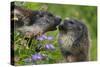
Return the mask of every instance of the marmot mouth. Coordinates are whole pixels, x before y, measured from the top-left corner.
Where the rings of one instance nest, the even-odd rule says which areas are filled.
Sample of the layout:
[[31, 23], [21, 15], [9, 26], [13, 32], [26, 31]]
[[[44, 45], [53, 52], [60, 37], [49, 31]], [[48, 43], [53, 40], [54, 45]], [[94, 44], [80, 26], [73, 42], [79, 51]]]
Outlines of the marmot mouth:
[[65, 30], [64, 26], [63, 25], [59, 25], [58, 29], [59, 27], [59, 30]]

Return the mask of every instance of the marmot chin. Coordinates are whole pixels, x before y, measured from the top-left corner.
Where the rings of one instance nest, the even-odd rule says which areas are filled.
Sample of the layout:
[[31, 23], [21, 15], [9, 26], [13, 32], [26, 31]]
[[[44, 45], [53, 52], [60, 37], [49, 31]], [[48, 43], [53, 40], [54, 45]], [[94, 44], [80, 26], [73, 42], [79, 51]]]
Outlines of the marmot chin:
[[59, 46], [61, 50], [62, 55], [63, 55], [65, 60], [67, 61], [65, 62], [73, 62], [88, 61], [89, 59], [89, 44], [88, 31], [86, 25], [81, 22], [81, 21], [74, 19], [65, 19], [63, 23], [59, 25], [59, 33], [58, 42], [60, 43]]

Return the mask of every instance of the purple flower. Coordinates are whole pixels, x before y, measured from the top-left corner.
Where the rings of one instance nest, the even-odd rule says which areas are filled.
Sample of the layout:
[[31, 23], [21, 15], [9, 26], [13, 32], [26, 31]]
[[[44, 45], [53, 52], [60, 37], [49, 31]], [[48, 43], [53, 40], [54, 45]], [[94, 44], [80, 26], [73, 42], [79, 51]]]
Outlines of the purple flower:
[[43, 40], [47, 39], [47, 36], [45, 35], [44, 35], [37, 37], [37, 40], [43, 41]]
[[25, 61], [24, 62], [28, 63], [32, 61], [32, 59], [31, 58], [27, 58], [23, 60]]
[[42, 35], [43, 38], [46, 39], [47, 39], [47, 36], [46, 35]]
[[45, 39], [42, 37], [36, 37], [38, 38], [36, 39], [41, 41]]
[[37, 53], [33, 55], [32, 54], [32, 59], [33, 61], [42, 60], [44, 58], [42, 54], [38, 53]]
[[60, 38], [60, 40], [58, 40], [59, 44], [63, 44], [63, 42]]
[[45, 47], [45, 49], [50, 50], [54, 50], [56, 48], [51, 44], [46, 44]]
[[52, 36], [48, 36], [47, 38], [48, 40], [52, 40], [54, 38]]

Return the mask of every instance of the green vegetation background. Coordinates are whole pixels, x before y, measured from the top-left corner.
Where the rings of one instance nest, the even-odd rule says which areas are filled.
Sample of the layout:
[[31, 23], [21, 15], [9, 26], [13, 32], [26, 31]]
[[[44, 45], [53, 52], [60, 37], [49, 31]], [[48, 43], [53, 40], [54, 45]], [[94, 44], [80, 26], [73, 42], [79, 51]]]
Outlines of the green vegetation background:
[[[48, 3], [50, 4], [44, 3], [36, 3], [28, 2], [23, 5], [26, 9], [27, 8], [33, 10], [41, 10], [42, 7], [46, 5], [46, 6], [48, 9], [46, 10], [56, 15], [61, 16], [63, 20], [67, 17], [70, 17], [75, 18], [81, 20], [87, 25], [89, 32], [91, 48], [90, 57], [91, 61], [93, 61], [97, 60], [97, 7], [95, 6], [89, 6], [75, 5], [69, 5], [65, 4], [67, 5], [63, 4], [52, 4]], [[56, 39], [57, 37], [58, 32], [59, 34], [58, 29], [57, 31], [49, 32], [47, 33], [50, 35], [54, 36]], [[51, 53], [55, 55], [55, 57], [53, 56], [56, 60], [57, 59], [61, 57], [59, 52], [57, 53], [58, 52], [53, 52], [55, 53]], [[56, 46], [58, 45], [57, 43]], [[57, 42], [56, 40], [55, 42]]]

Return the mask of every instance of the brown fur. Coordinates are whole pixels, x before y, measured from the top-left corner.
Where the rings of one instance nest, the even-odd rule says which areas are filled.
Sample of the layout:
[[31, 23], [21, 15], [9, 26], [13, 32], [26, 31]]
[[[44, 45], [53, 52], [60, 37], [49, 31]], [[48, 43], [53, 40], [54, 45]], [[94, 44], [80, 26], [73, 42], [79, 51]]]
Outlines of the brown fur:
[[[59, 37], [59, 41], [63, 41], [62, 42], [59, 46], [61, 50], [62, 55], [63, 55], [65, 60], [68, 62], [73, 62], [88, 61], [89, 59], [89, 41], [87, 28], [84, 24], [79, 21], [75, 20], [69, 20], [71, 21], [67, 20], [67, 22], [64, 22], [62, 25], [59, 26], [60, 33]], [[69, 26], [68, 25], [70, 22], [73, 22], [73, 24]], [[78, 27], [79, 28], [82, 27], [80, 31], [79, 31]], [[67, 23], [67, 26], [66, 24], [63, 24], [65, 23]], [[68, 28], [72, 27], [71, 28], [71, 29]], [[61, 28], [62, 27], [64, 28]]]

